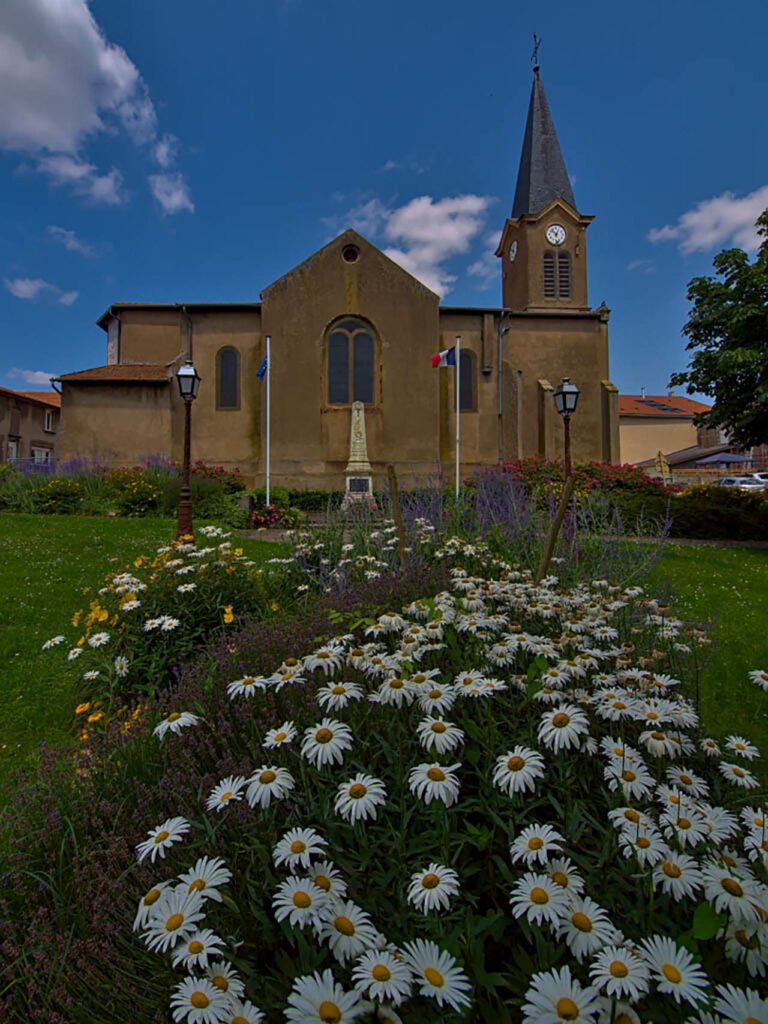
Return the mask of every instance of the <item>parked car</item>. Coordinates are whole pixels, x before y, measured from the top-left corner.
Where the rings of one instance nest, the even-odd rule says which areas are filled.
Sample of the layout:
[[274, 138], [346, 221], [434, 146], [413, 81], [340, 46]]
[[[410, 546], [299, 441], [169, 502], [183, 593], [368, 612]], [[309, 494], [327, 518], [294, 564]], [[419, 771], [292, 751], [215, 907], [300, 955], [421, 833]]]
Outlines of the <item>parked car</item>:
[[754, 475], [742, 475], [721, 478], [717, 483], [720, 487], [726, 487], [735, 488], [743, 491], [758, 492], [768, 490], [768, 482], [761, 479], [756, 479]]
[[760, 471], [756, 472], [752, 472], [745, 475], [751, 478], [756, 479], [768, 484], [768, 472], [764, 471]]

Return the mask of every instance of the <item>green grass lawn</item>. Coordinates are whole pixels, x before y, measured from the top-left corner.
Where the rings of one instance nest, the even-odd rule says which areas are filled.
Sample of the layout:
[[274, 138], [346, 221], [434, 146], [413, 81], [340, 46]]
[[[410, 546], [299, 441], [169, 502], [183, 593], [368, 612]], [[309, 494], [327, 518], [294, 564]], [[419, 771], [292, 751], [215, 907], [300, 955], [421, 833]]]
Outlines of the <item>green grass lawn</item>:
[[[3, 667], [0, 677], [0, 778], [32, 756], [43, 741], [49, 744], [70, 741], [68, 727], [73, 717], [74, 699], [70, 684], [55, 673], [58, 660], [41, 650], [44, 641], [67, 630], [73, 611], [83, 605], [83, 587], [98, 588], [107, 574], [127, 567], [139, 554], [147, 554], [174, 538], [175, 520], [155, 518], [132, 519], [0, 514], [0, 663]], [[286, 553], [287, 547], [238, 537], [236, 542], [257, 562]]]
[[668, 582], [671, 586], [671, 602], [675, 614], [686, 620], [715, 620], [710, 631], [715, 644], [708, 655], [710, 659], [702, 674], [700, 689], [700, 710], [707, 728], [715, 735], [740, 734], [757, 744], [768, 758], [768, 696], [748, 679], [747, 673], [753, 669], [768, 669], [768, 549], [671, 545], [665, 545], [662, 558], [642, 585], [650, 591]]

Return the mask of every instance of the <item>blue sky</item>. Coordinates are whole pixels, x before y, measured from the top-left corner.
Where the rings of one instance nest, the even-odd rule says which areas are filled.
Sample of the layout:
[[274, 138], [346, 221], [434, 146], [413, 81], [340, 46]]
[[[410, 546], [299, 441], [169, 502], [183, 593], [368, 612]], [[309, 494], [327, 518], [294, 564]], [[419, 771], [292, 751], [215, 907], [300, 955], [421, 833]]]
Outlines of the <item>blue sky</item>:
[[611, 377], [623, 393], [664, 393], [670, 373], [685, 367], [686, 282], [710, 271], [712, 256], [727, 246], [755, 247], [754, 220], [768, 204], [768, 79], [763, 50], [768, 28], [765, 0], [647, 2], [641, 6], [598, 0], [467, 4], [465, 0], [396, 0], [374, 5], [352, 0], [2, 0], [0, 21], [0, 386], [23, 389], [46, 387], [49, 375], [104, 364], [107, 339], [94, 320], [114, 301], [255, 301], [263, 288], [351, 224], [442, 294], [446, 304], [499, 305], [501, 277], [490, 253], [511, 207], [530, 90], [532, 33], [541, 35], [541, 73], [580, 211], [596, 217], [588, 233], [590, 303], [610, 305]]

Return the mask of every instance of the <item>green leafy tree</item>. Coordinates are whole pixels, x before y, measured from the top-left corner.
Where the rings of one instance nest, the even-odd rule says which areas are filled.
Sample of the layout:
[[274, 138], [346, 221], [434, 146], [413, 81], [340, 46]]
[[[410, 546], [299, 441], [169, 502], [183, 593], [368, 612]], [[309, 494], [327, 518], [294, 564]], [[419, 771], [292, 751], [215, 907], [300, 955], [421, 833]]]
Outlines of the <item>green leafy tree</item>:
[[695, 421], [704, 426], [723, 428], [734, 442], [744, 447], [768, 443], [768, 209], [757, 219], [756, 226], [762, 241], [754, 262], [742, 249], [732, 248], [720, 252], [713, 261], [717, 276], [695, 278], [689, 283], [687, 297], [693, 304], [683, 332], [689, 340], [687, 350], [693, 353], [687, 371], [671, 375], [670, 387], [685, 386], [688, 393], [700, 392], [714, 399], [712, 411], [698, 415]]

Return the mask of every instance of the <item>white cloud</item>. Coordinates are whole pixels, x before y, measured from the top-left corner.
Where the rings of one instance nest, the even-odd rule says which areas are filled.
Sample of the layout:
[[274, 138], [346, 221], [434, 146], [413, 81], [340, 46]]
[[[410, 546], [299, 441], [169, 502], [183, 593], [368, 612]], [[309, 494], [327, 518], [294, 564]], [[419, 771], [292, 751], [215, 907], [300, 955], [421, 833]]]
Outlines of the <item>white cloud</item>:
[[35, 371], [16, 368], [12, 368], [7, 375], [10, 378], [18, 378], [29, 384], [41, 386], [50, 387], [50, 378], [56, 376], [56, 374], [40, 371]]
[[72, 305], [79, 295], [77, 291], [66, 292], [51, 283], [39, 278], [18, 278], [14, 279], [4, 279], [4, 283], [9, 292], [16, 297], [23, 300], [34, 300], [43, 294], [47, 294], [52, 298], [61, 303], [68, 306]]
[[82, 159], [65, 154], [57, 154], [41, 158], [37, 164], [37, 170], [48, 176], [55, 186], [70, 186], [75, 193], [99, 203], [110, 205], [119, 205], [126, 199], [122, 191], [122, 176], [116, 168], [105, 174], [99, 174], [95, 165], [88, 163]]
[[166, 132], [155, 144], [153, 150], [153, 156], [156, 161], [161, 167], [166, 168], [170, 166], [175, 160], [177, 149], [177, 141], [176, 137]]
[[[158, 139], [157, 113], [142, 76], [123, 48], [109, 41], [93, 17], [87, 0], [0, 0], [0, 148], [25, 152], [37, 157], [37, 169], [51, 178], [54, 184], [67, 186], [97, 202], [114, 205], [123, 201], [121, 172], [115, 168], [105, 173], [82, 156], [83, 149], [96, 134], [123, 131], [134, 144], [149, 147], [149, 154], [165, 169], [175, 160], [176, 139], [167, 132]], [[188, 195], [183, 208], [192, 209]]]
[[755, 251], [761, 243], [754, 226], [758, 217], [768, 205], [768, 184], [739, 199], [732, 191], [703, 201], [681, 215], [675, 225], [668, 225], [650, 230], [647, 238], [652, 242], [675, 240], [681, 252], [710, 251], [729, 242], [748, 251]]
[[632, 261], [628, 264], [626, 269], [631, 272], [637, 270], [641, 270], [645, 273], [651, 273], [655, 269], [652, 261], [645, 259], [638, 259]]
[[74, 230], [67, 229], [53, 225], [49, 225], [46, 230], [47, 235], [59, 243], [67, 250], [86, 257], [90, 257], [95, 256], [97, 252], [96, 247], [79, 238]]
[[194, 213], [194, 205], [191, 200], [188, 187], [181, 174], [177, 172], [173, 174], [167, 174], [149, 175], [148, 180], [152, 193], [162, 206], [164, 213], [173, 214], [186, 210]]
[[499, 231], [493, 231], [486, 236], [485, 243], [485, 250], [482, 256], [467, 268], [467, 273], [479, 280], [481, 289], [488, 289], [500, 280], [499, 262], [496, 253], [500, 239]]

